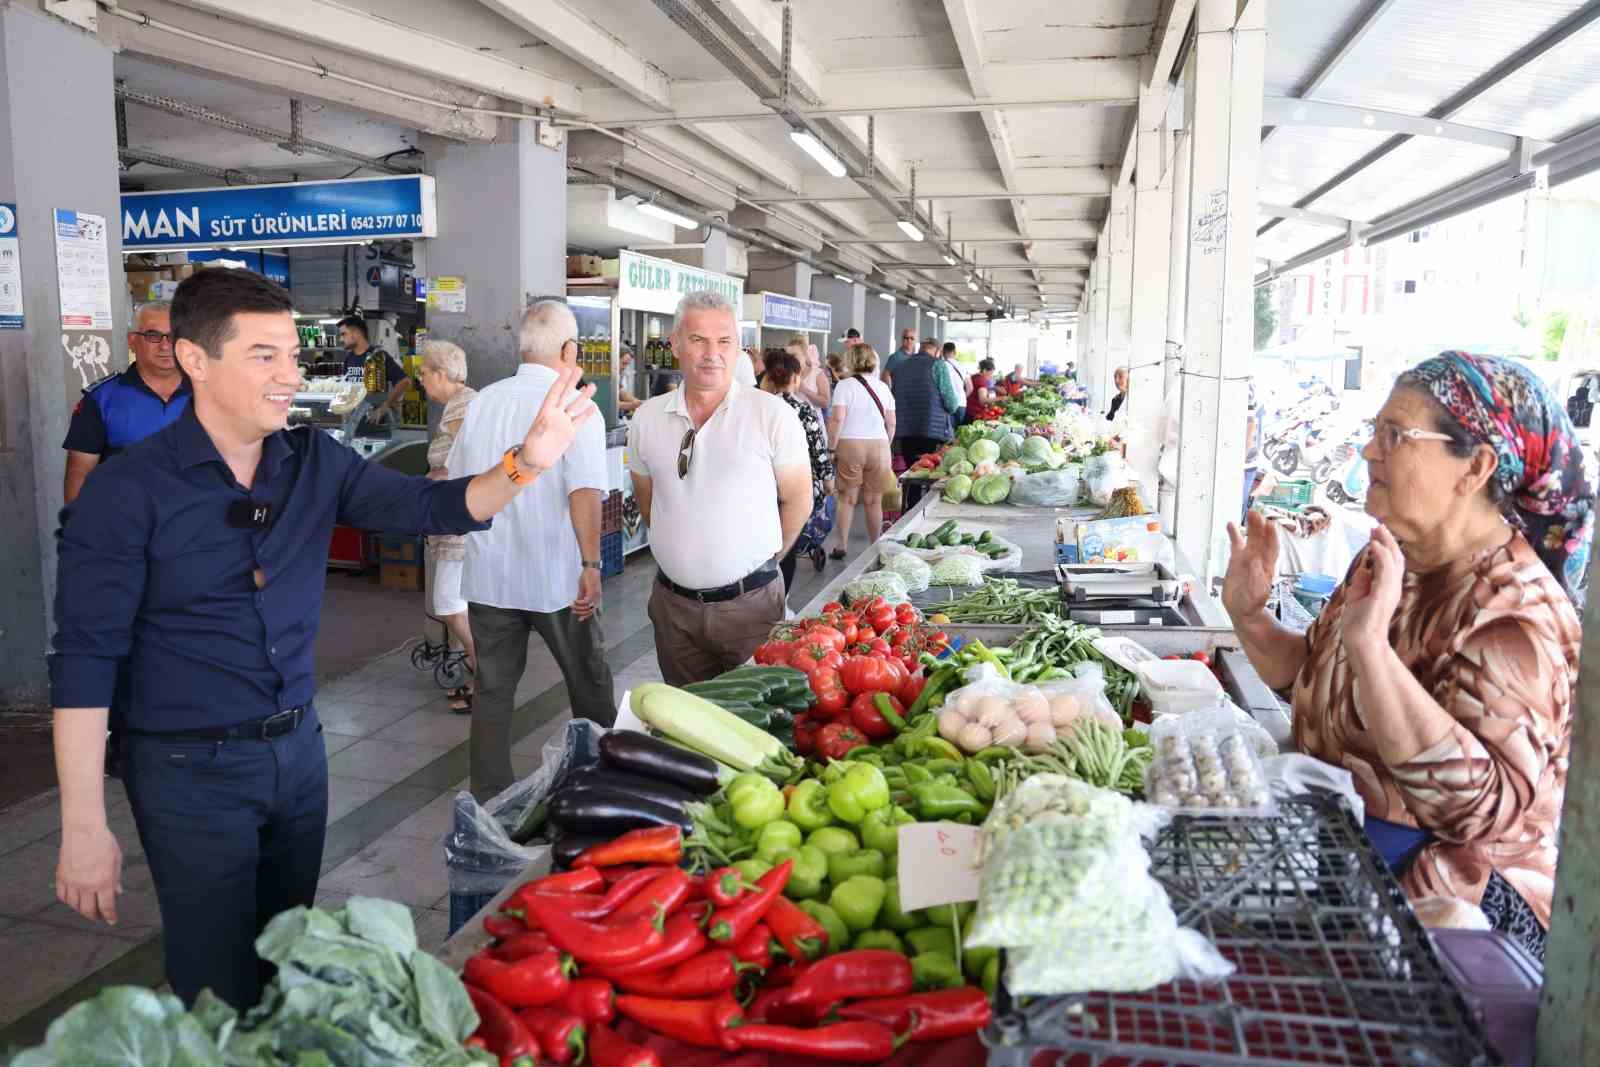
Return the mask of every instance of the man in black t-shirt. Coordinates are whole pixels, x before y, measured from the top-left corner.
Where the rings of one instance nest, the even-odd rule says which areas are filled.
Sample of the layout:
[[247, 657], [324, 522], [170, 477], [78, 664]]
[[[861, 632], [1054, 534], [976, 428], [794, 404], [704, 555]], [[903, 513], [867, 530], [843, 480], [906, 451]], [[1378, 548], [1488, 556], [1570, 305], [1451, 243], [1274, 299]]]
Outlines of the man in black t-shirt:
[[401, 400], [412, 384], [399, 362], [384, 350], [371, 348], [365, 320], [353, 315], [342, 320], [339, 325], [340, 340], [346, 352], [344, 365], [347, 373], [354, 369], [362, 369], [367, 390], [365, 405], [371, 409], [364, 417], [369, 422], [397, 421], [397, 410]]

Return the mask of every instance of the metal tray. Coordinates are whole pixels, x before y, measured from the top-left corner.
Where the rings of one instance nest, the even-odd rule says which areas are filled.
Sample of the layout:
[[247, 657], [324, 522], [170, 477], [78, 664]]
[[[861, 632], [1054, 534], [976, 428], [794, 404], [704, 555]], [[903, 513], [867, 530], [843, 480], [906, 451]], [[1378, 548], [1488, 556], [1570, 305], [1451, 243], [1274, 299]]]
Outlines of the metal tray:
[[1057, 564], [1055, 571], [1061, 586], [1064, 602], [1073, 607], [1091, 605], [1109, 600], [1150, 602], [1162, 606], [1175, 606], [1182, 595], [1178, 577], [1160, 562], [1091, 564]]

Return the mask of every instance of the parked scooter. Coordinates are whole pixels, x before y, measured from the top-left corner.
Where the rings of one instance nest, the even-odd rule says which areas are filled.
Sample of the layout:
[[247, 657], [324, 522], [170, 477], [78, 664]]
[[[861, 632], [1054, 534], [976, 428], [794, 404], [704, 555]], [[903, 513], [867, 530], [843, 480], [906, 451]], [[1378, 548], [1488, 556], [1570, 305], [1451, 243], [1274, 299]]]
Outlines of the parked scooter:
[[1367, 461], [1361, 453], [1366, 441], [1370, 439], [1373, 425], [1372, 420], [1366, 420], [1361, 424], [1364, 435], [1359, 441], [1347, 441], [1336, 450], [1333, 464], [1325, 477], [1320, 479], [1323, 483], [1325, 492], [1332, 502], [1343, 505], [1359, 505], [1363, 503], [1370, 483], [1370, 474]]

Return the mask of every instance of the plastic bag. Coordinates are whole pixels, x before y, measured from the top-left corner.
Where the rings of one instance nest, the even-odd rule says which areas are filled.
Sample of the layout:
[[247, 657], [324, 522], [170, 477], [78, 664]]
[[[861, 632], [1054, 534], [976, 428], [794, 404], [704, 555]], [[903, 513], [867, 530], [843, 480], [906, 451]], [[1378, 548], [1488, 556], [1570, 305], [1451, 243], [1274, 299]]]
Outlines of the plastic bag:
[[1080, 465], [1069, 465], [1057, 470], [1024, 475], [1015, 479], [1008, 499], [1011, 504], [1018, 506], [1051, 507], [1072, 507], [1078, 505], [1083, 488], [1082, 469]]
[[974, 555], [955, 554], [946, 557], [934, 566], [931, 579], [932, 584], [945, 585], [957, 587], [975, 587], [983, 584], [984, 569]]
[[605, 731], [589, 719], [574, 719], [568, 723], [564, 733], [544, 744], [540, 765], [529, 775], [481, 805], [465, 789], [456, 795], [453, 829], [443, 839], [449, 889], [452, 894], [495, 894], [520, 875], [528, 866], [550, 852], [547, 841], [518, 845], [510, 836], [568, 772], [599, 762], [598, 740]]
[[[939, 735], [969, 755], [995, 745], [1041, 751], [1057, 736], [1050, 724], [1048, 701], [1037, 687], [1029, 685], [1019, 685], [1001, 677], [986, 663], [966, 685], [948, 694], [939, 714]], [[1029, 730], [1037, 725], [1036, 736]]]
[[1082, 721], [1098, 721], [1119, 734], [1123, 728], [1123, 721], [1107, 697], [1104, 670], [1098, 663], [1080, 664], [1084, 670], [1070, 678], [1038, 683], [1038, 687], [1050, 706], [1051, 723], [1058, 735], [1073, 729]]
[[[1004, 554], [992, 557], [979, 551], [976, 545], [962, 545], [910, 548], [900, 541], [884, 538], [879, 543], [880, 558], [886, 567], [890, 559], [901, 554], [910, 554], [927, 563], [934, 564], [952, 555], [974, 556], [985, 573], [1009, 571], [1021, 569], [1023, 554], [1020, 545], [995, 535], [991, 532], [988, 544], [1005, 548]], [[925, 534], [930, 531], [926, 529], [911, 532]]]
[[909, 602], [907, 583], [903, 577], [892, 571], [879, 570], [862, 576], [844, 587], [843, 594], [849, 603], [879, 595], [892, 604]]
[[1085, 460], [1083, 471], [1084, 480], [1090, 500], [1094, 505], [1103, 507], [1108, 504], [1113, 493], [1132, 484], [1131, 476], [1122, 457], [1117, 453], [1110, 452]]
[[1154, 714], [1177, 714], [1215, 706], [1225, 699], [1225, 692], [1208, 665], [1195, 660], [1156, 660], [1140, 663], [1134, 670]]
[[1145, 792], [1151, 803], [1170, 809], [1181, 808], [1186, 814], [1265, 815], [1276, 809], [1258, 754], [1249, 739], [1240, 731], [1231, 709], [1221, 707], [1161, 719], [1151, 724], [1150, 735], [1156, 756], [1146, 771]]
[[899, 575], [905, 582], [908, 593], [915, 593], [925, 591], [931, 583], [933, 568], [911, 550], [907, 550], [900, 546], [901, 550], [897, 552], [890, 547], [891, 543], [886, 543], [880, 554], [880, 562], [884, 568]]

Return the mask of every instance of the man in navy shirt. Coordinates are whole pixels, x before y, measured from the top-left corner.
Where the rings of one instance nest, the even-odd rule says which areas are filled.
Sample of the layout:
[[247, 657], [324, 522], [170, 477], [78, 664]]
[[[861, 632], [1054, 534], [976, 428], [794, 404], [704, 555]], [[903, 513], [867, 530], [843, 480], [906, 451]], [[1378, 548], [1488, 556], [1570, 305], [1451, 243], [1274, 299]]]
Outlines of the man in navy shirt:
[[394, 410], [411, 386], [411, 382], [400, 363], [384, 350], [370, 347], [367, 325], [361, 317], [352, 315], [342, 320], [339, 325], [339, 336], [346, 353], [344, 363], [346, 372], [357, 369], [362, 370], [368, 391], [364, 403], [370, 410], [363, 416], [370, 422], [395, 421]]
[[134, 328], [127, 336], [133, 362], [126, 371], [106, 378], [90, 387], [74, 410], [63, 447], [68, 451], [64, 487], [65, 503], [75, 500], [86, 477], [100, 462], [172, 423], [184, 411], [191, 393], [177, 365], [172, 348], [169, 301], [143, 304], [135, 313]]
[[493, 468], [472, 478], [430, 482], [371, 465], [318, 429], [284, 430], [291, 401], [300, 386], [299, 343], [288, 294], [268, 279], [242, 269], [201, 270], [181, 284], [171, 307], [176, 355], [193, 386], [193, 402], [176, 423], [104, 464], [62, 516], [52, 678], [56, 761], [61, 790], [62, 838], [55, 885], [60, 899], [88, 918], [116, 922], [122, 854], [104, 813], [103, 759], [108, 707], [116, 689], [124, 734], [123, 777], [162, 911], [168, 981], [188, 1003], [205, 987], [241, 1009], [255, 1004], [269, 969], [254, 956], [253, 940], [271, 916], [315, 899], [327, 819], [327, 763], [314, 708], [314, 653], [331, 531], [335, 522], [411, 535], [479, 531], [529, 483], [558, 462], [594, 409], [590, 391], [572, 392], [577, 368], [563, 369], [528, 431]]

